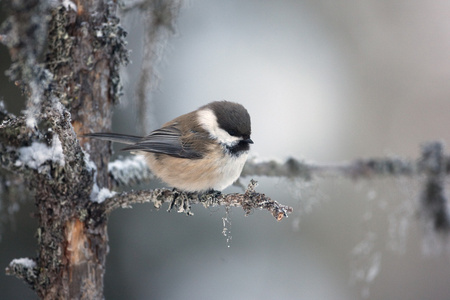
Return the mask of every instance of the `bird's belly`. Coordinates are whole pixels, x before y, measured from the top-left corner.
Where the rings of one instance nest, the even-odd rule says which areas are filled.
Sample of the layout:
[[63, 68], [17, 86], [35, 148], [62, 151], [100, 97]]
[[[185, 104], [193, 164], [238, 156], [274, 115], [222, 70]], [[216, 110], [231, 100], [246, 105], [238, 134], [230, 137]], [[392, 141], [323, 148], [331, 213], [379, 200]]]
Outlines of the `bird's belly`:
[[173, 187], [186, 191], [204, 191], [212, 189], [221, 191], [230, 185], [239, 178], [243, 167], [249, 154], [247, 152], [237, 156], [231, 156], [227, 154], [223, 154], [219, 159], [213, 159], [206, 157], [199, 159], [193, 159], [179, 158], [163, 154], [144, 153], [146, 160], [152, 172], [164, 182]]

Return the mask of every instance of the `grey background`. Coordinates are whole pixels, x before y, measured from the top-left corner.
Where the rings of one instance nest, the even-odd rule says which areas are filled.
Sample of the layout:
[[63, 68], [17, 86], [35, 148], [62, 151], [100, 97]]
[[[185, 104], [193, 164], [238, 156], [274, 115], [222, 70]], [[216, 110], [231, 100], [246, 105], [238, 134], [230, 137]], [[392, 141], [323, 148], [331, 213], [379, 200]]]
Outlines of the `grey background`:
[[[420, 143], [430, 140], [450, 141], [450, 20], [448, 16], [450, 2], [374, 1], [250, 1], [190, 1], [184, 5], [178, 22], [177, 35], [170, 40], [159, 68], [160, 84], [153, 96], [149, 131], [171, 119], [211, 101], [225, 99], [242, 103], [251, 113], [254, 143], [251, 153], [257, 157], [284, 159], [291, 156], [321, 163], [338, 162], [357, 158], [396, 155], [412, 159], [418, 157]], [[433, 235], [417, 218], [417, 201], [422, 181], [405, 179], [354, 181], [335, 178], [308, 183], [283, 179], [254, 178], [260, 181], [259, 191], [294, 207], [294, 214], [278, 223], [266, 211], [257, 211], [245, 218], [241, 209], [231, 209], [231, 240], [228, 244], [222, 233], [225, 209], [209, 210], [194, 206], [195, 216], [189, 217], [144, 205], [114, 212], [109, 221], [110, 252], [108, 256], [105, 289], [106, 299], [362, 299], [450, 299], [450, 259], [447, 242]], [[123, 21], [128, 31], [133, 63], [124, 70], [125, 96], [114, 117], [114, 131], [130, 133], [136, 132], [136, 109], [131, 100], [140, 64], [142, 33], [140, 15], [136, 13]], [[34, 204], [27, 202], [3, 228], [0, 250], [0, 266], [4, 267], [14, 258], [35, 255], [35, 222], [31, 216]], [[36, 299], [20, 280], [0, 274], [1, 299]], [[4, 76], [0, 74], [0, 94], [15, 113], [23, 109], [17, 90]], [[5, 47], [0, 47], [0, 62], [2, 71], [9, 65]], [[240, 190], [232, 186], [227, 192]]]

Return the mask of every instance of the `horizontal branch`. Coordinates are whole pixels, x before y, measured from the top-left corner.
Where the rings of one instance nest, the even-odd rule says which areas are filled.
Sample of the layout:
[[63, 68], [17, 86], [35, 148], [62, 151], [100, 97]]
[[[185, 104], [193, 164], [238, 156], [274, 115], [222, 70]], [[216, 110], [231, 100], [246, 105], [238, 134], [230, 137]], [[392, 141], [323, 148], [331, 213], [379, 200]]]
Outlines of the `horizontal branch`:
[[[284, 163], [277, 160], [263, 160], [256, 158], [251, 158], [247, 161], [241, 174], [241, 177], [263, 176], [270, 177], [299, 178], [305, 180], [312, 180], [313, 177], [338, 177], [356, 179], [370, 178], [377, 176], [382, 177], [409, 176], [413, 176], [427, 174], [428, 170], [434, 166], [425, 163], [425, 148], [430, 147], [439, 147], [443, 148], [442, 144], [438, 142], [431, 142], [423, 145], [423, 150], [422, 157], [416, 160], [410, 160], [398, 157], [378, 158], [358, 159], [351, 161], [339, 163], [321, 164], [307, 162], [293, 158], [289, 158]], [[129, 185], [138, 182], [149, 182], [155, 178], [146, 165], [145, 160], [142, 156], [137, 155], [122, 158], [110, 163], [109, 170], [111, 178], [119, 185]], [[446, 156], [439, 160], [439, 167], [446, 174], [450, 174], [450, 157]]]
[[233, 193], [231, 194], [224, 194], [214, 191], [206, 193], [193, 193], [181, 192], [176, 190], [160, 189], [126, 192], [121, 193], [105, 200], [103, 203], [106, 213], [111, 213], [114, 209], [130, 207], [132, 204], [152, 202], [156, 208], [160, 208], [163, 203], [169, 203], [169, 211], [176, 207], [177, 212], [192, 215], [191, 208], [191, 204], [201, 204], [205, 207], [226, 206], [241, 207], [245, 210], [245, 215], [249, 215], [254, 209], [263, 209], [268, 211], [279, 221], [292, 212], [292, 208], [288, 206], [280, 204], [268, 197], [264, 194], [255, 192], [255, 188], [258, 183], [252, 179], [244, 194]]
[[292, 158], [290, 158], [284, 162], [280, 162], [275, 160], [264, 161], [254, 158], [249, 159], [244, 167], [241, 177], [252, 176], [285, 177], [288, 178], [300, 178], [306, 180], [311, 180], [313, 176], [320, 177], [338, 177], [356, 179], [361, 179], [375, 177], [415, 176], [427, 174], [430, 168], [438, 168], [446, 174], [450, 174], [450, 156], [444, 156], [436, 162], [429, 163], [425, 163], [429, 152], [427, 149], [438, 147], [443, 151], [443, 145], [439, 142], [429, 142], [422, 145], [422, 155], [418, 160], [413, 160], [396, 157], [358, 159], [351, 161], [339, 163], [324, 164], [310, 163]]

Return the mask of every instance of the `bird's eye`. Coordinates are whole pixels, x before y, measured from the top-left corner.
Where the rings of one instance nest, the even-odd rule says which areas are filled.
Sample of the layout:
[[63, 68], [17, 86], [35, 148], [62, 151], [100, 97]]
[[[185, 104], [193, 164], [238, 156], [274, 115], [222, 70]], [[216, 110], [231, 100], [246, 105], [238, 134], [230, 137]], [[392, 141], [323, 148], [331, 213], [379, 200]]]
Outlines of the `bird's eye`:
[[238, 134], [236, 130], [230, 129], [231, 130], [227, 130], [228, 134], [230, 134], [232, 136], [238, 136]]

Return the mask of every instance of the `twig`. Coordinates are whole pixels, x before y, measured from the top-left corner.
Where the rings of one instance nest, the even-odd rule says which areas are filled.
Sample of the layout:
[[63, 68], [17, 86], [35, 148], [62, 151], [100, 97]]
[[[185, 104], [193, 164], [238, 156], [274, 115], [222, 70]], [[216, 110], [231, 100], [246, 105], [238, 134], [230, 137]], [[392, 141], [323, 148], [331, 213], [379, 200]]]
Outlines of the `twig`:
[[160, 208], [163, 203], [169, 203], [169, 211], [175, 207], [179, 213], [185, 213], [192, 216], [191, 208], [191, 204], [201, 204], [205, 207], [226, 206], [243, 207], [246, 216], [256, 209], [263, 209], [267, 210], [279, 221], [292, 212], [292, 208], [288, 206], [280, 204], [268, 197], [264, 194], [255, 192], [257, 181], [251, 180], [244, 194], [233, 193], [225, 195], [214, 191], [206, 193], [188, 193], [175, 190], [163, 189], [146, 190], [140, 191], [124, 192], [105, 200], [103, 204], [105, 208], [105, 212], [109, 213], [118, 208], [130, 207], [132, 204], [152, 202], [156, 208]]
[[21, 258], [19, 259], [15, 259], [10, 262], [9, 266], [5, 270], [7, 275], [13, 275], [23, 280], [32, 286], [37, 282], [38, 278], [38, 272], [36, 264], [34, 260], [27, 258]]

